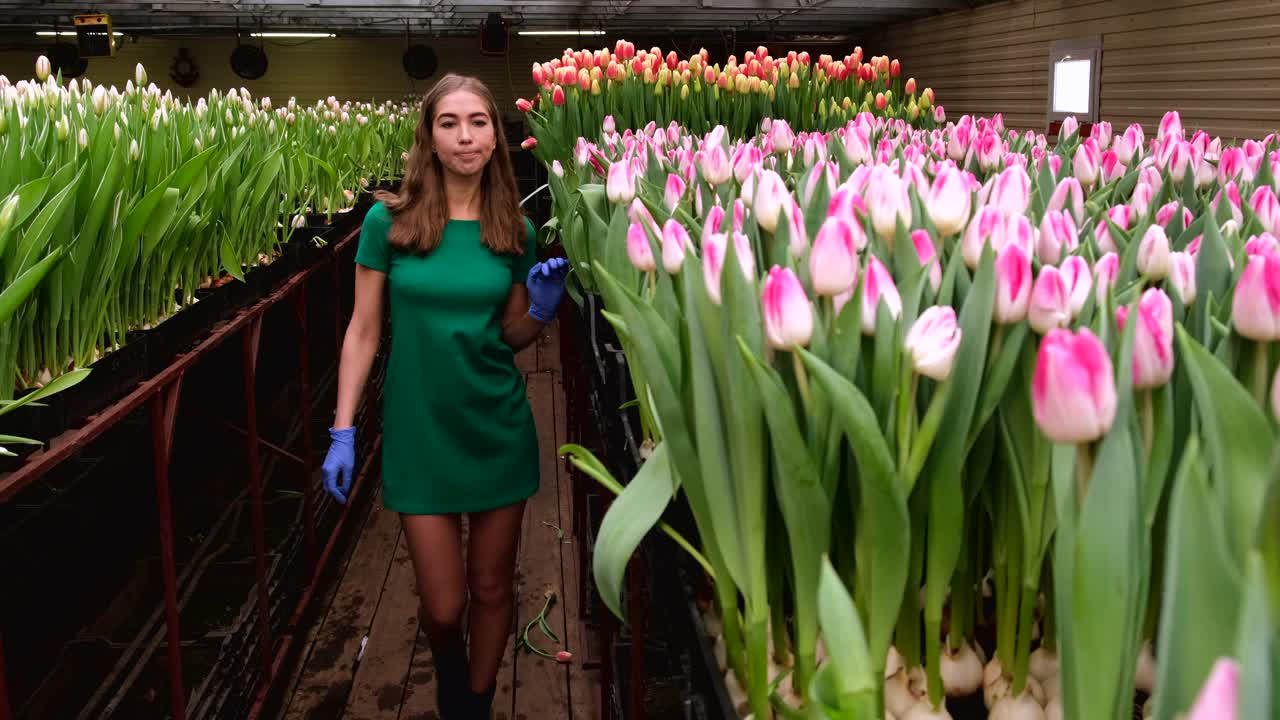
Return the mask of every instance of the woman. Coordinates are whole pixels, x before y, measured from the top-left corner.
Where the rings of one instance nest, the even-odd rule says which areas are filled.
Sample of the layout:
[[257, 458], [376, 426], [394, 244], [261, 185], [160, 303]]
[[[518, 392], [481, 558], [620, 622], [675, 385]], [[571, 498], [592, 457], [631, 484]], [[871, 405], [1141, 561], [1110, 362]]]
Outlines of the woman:
[[[532, 343], [554, 315], [562, 298], [568, 266], [562, 258], [537, 263], [533, 226], [522, 214], [514, 175], [492, 93], [476, 79], [449, 73], [427, 93], [399, 194], [380, 191], [364, 221], [356, 255], [355, 307], [341, 351], [336, 415], [323, 472], [325, 488], [344, 504], [355, 466], [353, 417], [379, 342], [385, 289], [390, 306], [392, 345], [384, 393], [382, 456], [383, 504], [400, 515], [420, 594], [419, 616], [435, 660], [441, 718], [489, 718], [497, 672], [512, 627], [515, 555], [526, 501], [539, 487], [538, 438], [522, 375], [513, 363], [515, 353]], [[469, 659], [460, 625], [469, 590]], [[469, 538], [464, 571], [460, 515], [468, 514]]]

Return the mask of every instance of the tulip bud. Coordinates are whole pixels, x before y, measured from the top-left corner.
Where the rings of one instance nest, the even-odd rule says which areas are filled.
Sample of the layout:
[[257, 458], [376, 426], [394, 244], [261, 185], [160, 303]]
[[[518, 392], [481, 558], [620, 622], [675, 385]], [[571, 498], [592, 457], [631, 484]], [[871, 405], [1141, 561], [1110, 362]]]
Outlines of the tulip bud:
[[1009, 243], [1001, 249], [995, 261], [996, 283], [996, 294], [994, 312], [995, 322], [999, 324], [1012, 324], [1022, 321], [1027, 315], [1031, 294], [1032, 284], [1030, 258], [1021, 246], [1015, 243]]
[[761, 228], [771, 233], [775, 232], [780, 214], [784, 203], [792, 199], [781, 176], [772, 170], [765, 170], [761, 173], [755, 189], [752, 206], [756, 216], [757, 222]]
[[872, 254], [869, 258], [863, 283], [862, 314], [862, 331], [864, 335], [874, 335], [876, 331], [876, 324], [879, 304], [882, 300], [887, 306], [891, 316], [896, 320], [900, 316], [902, 307], [901, 297], [889, 272], [877, 257]]
[[1168, 274], [1169, 255], [1170, 251], [1168, 239], [1162, 227], [1158, 225], [1151, 225], [1143, 236], [1139, 247], [1137, 259], [1137, 269], [1147, 280], [1156, 281], [1164, 279]]
[[1280, 255], [1268, 254], [1251, 256], [1234, 290], [1232, 312], [1233, 324], [1240, 335], [1261, 342], [1280, 340]]
[[927, 196], [926, 204], [928, 212], [939, 234], [945, 238], [961, 232], [969, 218], [971, 202], [971, 193], [959, 169], [954, 166], [948, 166], [941, 169], [937, 174]]
[[762, 292], [762, 302], [766, 336], [773, 349], [790, 349], [807, 345], [812, 337], [813, 325], [812, 307], [799, 280], [790, 268], [781, 268], [774, 265], [765, 280]]
[[1088, 139], [1078, 147], [1073, 158], [1073, 167], [1074, 175], [1083, 187], [1092, 189], [1099, 179], [1101, 159], [1096, 142], [1091, 139]]
[[1280, 241], [1275, 236], [1265, 232], [1261, 235], [1251, 237], [1245, 244], [1245, 251], [1247, 256], [1271, 254], [1280, 254]]
[[1118, 153], [1114, 150], [1107, 150], [1101, 155], [1100, 167], [1101, 179], [1104, 184], [1113, 182], [1123, 177], [1127, 170], [1127, 166], [1120, 161]]
[[649, 239], [642, 224], [637, 222], [632, 222], [629, 226], [627, 236], [627, 250], [629, 259], [635, 268], [642, 272], [652, 272], [656, 267]]
[[[789, 251], [792, 257], [801, 258], [809, 248], [808, 236], [803, 213], [799, 205], [792, 197], [790, 203], [783, 206], [783, 213], [788, 223], [789, 237]], [[861, 250], [866, 244], [866, 238], [860, 223], [854, 221], [849, 224], [853, 232], [853, 240], [857, 249]]]
[[562, 86], [556, 85], [552, 92], [552, 102], [554, 106], [563, 106], [566, 101], [564, 90]]
[[137, 161], [140, 156], [140, 149], [138, 144], [136, 140], [132, 140], [130, 144], [129, 151], [129, 156], [131, 160]]
[[1032, 383], [1032, 395], [1035, 421], [1045, 436], [1056, 443], [1079, 444], [1097, 440], [1109, 431], [1115, 418], [1117, 399], [1111, 360], [1104, 346], [1088, 328], [1082, 328], [1075, 334], [1068, 330], [1059, 328], [1050, 331], [1041, 342]]
[[1238, 717], [1239, 667], [1234, 659], [1227, 657], [1219, 657], [1215, 662], [1204, 684], [1197, 695], [1186, 720], [1233, 720]]
[[928, 278], [932, 289], [937, 292], [941, 286], [942, 270], [936, 247], [927, 230], [923, 229], [913, 230], [910, 236], [918, 258], [922, 265], [928, 268]]
[[619, 160], [610, 165], [606, 182], [606, 194], [610, 202], [617, 204], [628, 204], [636, 197], [636, 182], [630, 163], [625, 160]]
[[722, 185], [733, 177], [731, 164], [724, 148], [718, 143], [709, 143], [702, 151], [699, 165], [703, 178], [710, 184], [714, 186]]
[[787, 122], [782, 119], [774, 118], [769, 131], [769, 138], [775, 153], [781, 155], [788, 153], [792, 148], [795, 136]]
[[1059, 138], [1066, 139], [1078, 132], [1079, 126], [1078, 119], [1074, 116], [1068, 116], [1062, 121]]
[[1015, 165], [1004, 170], [995, 178], [988, 203], [998, 208], [1005, 216], [1020, 215], [1025, 214], [1030, 202], [1030, 178], [1025, 169], [1019, 165]]
[[993, 206], [987, 205], [979, 208], [969, 223], [961, 242], [961, 251], [966, 266], [971, 270], [976, 270], [984, 247], [988, 244], [993, 244], [993, 251], [997, 252], [1002, 248], [996, 246], [995, 242], [1003, 238], [1004, 219], [999, 210]]
[[1107, 293], [1114, 285], [1117, 279], [1119, 270], [1119, 256], [1113, 252], [1108, 252], [1095, 263], [1093, 272], [1095, 287], [1095, 301], [1100, 304], [1104, 302]]
[[1158, 129], [1157, 141], [1161, 141], [1170, 138], [1184, 139], [1184, 134], [1178, 111], [1169, 111], [1163, 116]]
[[681, 223], [674, 218], [669, 218], [664, 225], [662, 231], [662, 252], [664, 269], [670, 274], [677, 274], [683, 266], [686, 249], [692, 243], [687, 231]]
[[42, 83], [48, 79], [52, 71], [50, 60], [43, 54], [38, 57], [35, 65], [36, 75], [37, 79]]
[[1190, 306], [1194, 301], [1196, 295], [1195, 260], [1188, 252], [1170, 252], [1169, 265], [1169, 280], [1176, 291], [1183, 306]]
[[682, 198], [686, 188], [684, 180], [677, 174], [673, 174], [668, 175], [664, 191], [664, 205], [668, 212], [673, 212], [675, 208], [679, 203]]
[[896, 235], [896, 224], [899, 217], [905, 226], [910, 226], [912, 219], [910, 200], [905, 182], [886, 166], [877, 165], [874, 170], [883, 170], [868, 184], [865, 201], [870, 213], [873, 226], [878, 236], [892, 246], [893, 239]]
[[858, 260], [853, 224], [838, 216], [829, 216], [819, 229], [809, 257], [811, 282], [817, 295], [833, 297], [847, 291], [856, 281], [858, 270]]
[[1130, 202], [1132, 208], [1135, 214], [1140, 217], [1146, 215], [1154, 198], [1154, 193], [1152, 187], [1144, 183], [1139, 182], [1135, 187]]
[[19, 197], [16, 193], [11, 195], [0, 208], [0, 235], [6, 232], [13, 224], [16, 214]]
[[921, 314], [908, 332], [904, 342], [906, 350], [911, 356], [915, 372], [940, 382], [946, 381], [950, 376], [962, 336], [954, 309], [949, 306], [931, 306]]
[[1089, 265], [1082, 257], [1075, 255], [1066, 258], [1059, 267], [1059, 271], [1067, 291], [1072, 319], [1076, 317], [1085, 305], [1093, 282]]
[[1063, 211], [1050, 210], [1045, 213], [1039, 231], [1039, 235], [1036, 247], [1036, 254], [1042, 264], [1057, 265], [1063, 251], [1071, 252], [1078, 245], [1078, 236], [1076, 227], [1070, 215]]
[[[1173, 326], [1171, 301], [1164, 291], [1157, 288], [1148, 288], [1141, 297], [1138, 308], [1139, 324], [1135, 330], [1134, 351], [1132, 367], [1134, 390], [1149, 389], [1162, 386], [1168, 382], [1173, 370]], [[1127, 317], [1128, 307], [1122, 306], [1116, 310], [1119, 327], [1123, 331]]]
[[1028, 312], [1029, 323], [1036, 332], [1044, 334], [1055, 328], [1068, 326], [1072, 318], [1070, 294], [1063, 277], [1058, 268], [1052, 265], [1044, 265], [1032, 289]]
[[536, 147], [537, 143], [537, 139], [531, 135], [525, 139], [521, 144], [521, 148], [527, 151], [532, 150]]
[[1272, 186], [1263, 185], [1257, 188], [1251, 198], [1250, 204], [1265, 232], [1280, 234], [1280, 203]]
[[1084, 194], [1079, 180], [1074, 177], [1069, 177], [1064, 179], [1059, 183], [1051, 197], [1046, 209], [1050, 211], [1057, 210], [1064, 210], [1070, 213], [1073, 220], [1077, 223], [1083, 222], [1085, 218], [1084, 207]]

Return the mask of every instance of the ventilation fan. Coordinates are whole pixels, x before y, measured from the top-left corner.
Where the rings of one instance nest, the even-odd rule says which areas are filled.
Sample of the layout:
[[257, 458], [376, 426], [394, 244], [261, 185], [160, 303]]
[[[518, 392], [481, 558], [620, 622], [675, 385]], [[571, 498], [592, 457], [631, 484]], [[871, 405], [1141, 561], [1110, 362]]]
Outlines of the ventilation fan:
[[50, 62], [51, 69], [54, 74], [61, 73], [62, 79], [72, 79], [80, 76], [87, 70], [88, 60], [80, 56], [77, 46], [69, 43], [56, 42], [50, 45], [45, 53]]
[[237, 46], [231, 55], [231, 67], [236, 74], [244, 79], [255, 80], [262, 77], [268, 69], [268, 60], [266, 54], [260, 47], [242, 44]]
[[438, 67], [438, 59], [436, 53], [431, 47], [420, 44], [414, 44], [407, 47], [402, 56], [402, 65], [409, 76], [416, 79], [424, 79], [433, 75]]

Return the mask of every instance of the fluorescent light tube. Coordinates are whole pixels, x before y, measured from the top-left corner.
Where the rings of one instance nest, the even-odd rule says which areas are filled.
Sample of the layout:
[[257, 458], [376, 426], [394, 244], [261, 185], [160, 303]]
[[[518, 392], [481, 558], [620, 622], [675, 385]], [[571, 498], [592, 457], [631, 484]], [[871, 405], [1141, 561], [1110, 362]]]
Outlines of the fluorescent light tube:
[[517, 34], [524, 36], [598, 36], [605, 35], [605, 31], [601, 30], [529, 30], [525, 31], [518, 31]]
[[[38, 36], [75, 36], [78, 34], [74, 31], [38, 31], [34, 34]], [[117, 31], [113, 31], [112, 34], [117, 37], [125, 35], [124, 33]]]
[[276, 38], [331, 38], [336, 37], [336, 34], [323, 32], [263, 32], [261, 33], [255, 32], [249, 34], [253, 37]]

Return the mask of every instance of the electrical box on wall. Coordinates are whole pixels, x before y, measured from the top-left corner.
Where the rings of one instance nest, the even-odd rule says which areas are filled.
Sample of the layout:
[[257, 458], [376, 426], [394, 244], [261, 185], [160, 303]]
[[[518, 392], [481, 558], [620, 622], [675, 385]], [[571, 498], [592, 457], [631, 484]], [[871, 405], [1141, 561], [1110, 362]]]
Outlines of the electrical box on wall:
[[110, 16], [106, 14], [84, 14], [75, 16], [73, 20], [76, 31], [79, 57], [114, 57], [117, 53], [117, 49]]

